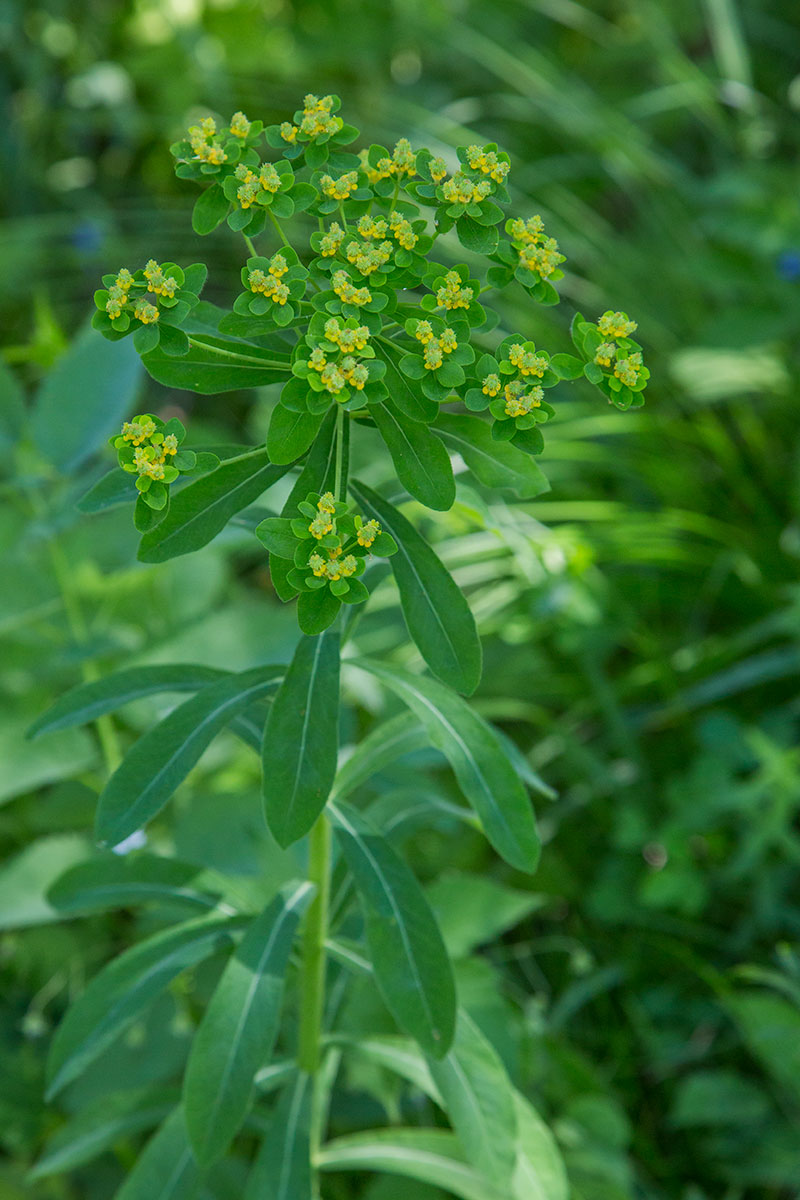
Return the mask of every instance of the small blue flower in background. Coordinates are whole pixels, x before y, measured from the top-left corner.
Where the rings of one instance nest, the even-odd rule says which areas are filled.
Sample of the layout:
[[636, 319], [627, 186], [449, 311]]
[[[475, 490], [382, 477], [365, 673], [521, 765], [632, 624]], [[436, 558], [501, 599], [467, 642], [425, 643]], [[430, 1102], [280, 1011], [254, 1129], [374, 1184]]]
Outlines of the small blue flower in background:
[[777, 262], [777, 271], [780, 278], [789, 281], [797, 281], [800, 277], [800, 250], [795, 249], [791, 249], [782, 252], [779, 256]]

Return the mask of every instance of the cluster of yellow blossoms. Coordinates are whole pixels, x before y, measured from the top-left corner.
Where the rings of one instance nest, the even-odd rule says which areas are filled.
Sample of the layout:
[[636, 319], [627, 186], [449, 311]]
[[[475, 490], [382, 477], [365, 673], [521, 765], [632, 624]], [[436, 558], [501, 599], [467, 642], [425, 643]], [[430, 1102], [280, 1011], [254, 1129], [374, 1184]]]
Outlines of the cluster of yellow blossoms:
[[542, 378], [547, 367], [547, 360], [544, 356], [538, 355], [531, 351], [526, 351], [522, 345], [513, 343], [508, 352], [509, 362], [524, 376], [533, 375]]
[[425, 368], [429, 370], [435, 370], [442, 366], [444, 356], [453, 352], [458, 346], [455, 334], [451, 329], [445, 328], [437, 338], [429, 321], [421, 320], [417, 322], [414, 334], [415, 338], [423, 345], [423, 359]]
[[[358, 567], [358, 559], [352, 554], [342, 555], [342, 546], [335, 546], [328, 549], [327, 559], [317, 551], [312, 552], [308, 560], [308, 566], [316, 577], [334, 581], [354, 575]], [[310, 534], [319, 541], [334, 531], [335, 500], [332, 493], [328, 492], [321, 496], [317, 504], [318, 511], [308, 527]], [[379, 522], [373, 519], [361, 524], [356, 533], [358, 544], [364, 548], [370, 548], [382, 530]]]
[[250, 207], [257, 201], [259, 192], [263, 190], [273, 195], [281, 189], [281, 177], [272, 163], [264, 163], [261, 167], [258, 176], [245, 164], [239, 164], [236, 169], [235, 176], [241, 182], [237, 192], [237, 198], [242, 208], [246, 209]]
[[364, 350], [369, 340], [369, 330], [367, 326], [358, 326], [354, 328], [341, 327], [337, 317], [331, 317], [325, 322], [324, 331], [326, 340], [338, 346], [343, 353]]
[[356, 288], [344, 269], [334, 272], [332, 279], [332, 286], [335, 293], [343, 302], [359, 307], [370, 303], [372, 299], [372, 294], [366, 287]]
[[149, 289], [153, 294], [163, 296], [172, 299], [179, 286], [178, 281], [172, 276], [165, 276], [158, 263], [151, 259], [145, 264], [144, 275], [148, 283]]
[[451, 204], [467, 204], [479, 203], [492, 193], [493, 187], [491, 181], [487, 179], [475, 182], [460, 170], [443, 184], [443, 196]]
[[[133, 275], [123, 267], [118, 274], [113, 285], [109, 289], [105, 309], [112, 321], [119, 317], [129, 300], [129, 293], [134, 281]], [[178, 287], [178, 281], [172, 276], [164, 276], [156, 260], [149, 260], [145, 268], [144, 273], [151, 291], [156, 295], [162, 295], [172, 299]], [[143, 324], [151, 324], [157, 321], [159, 315], [158, 308], [144, 297], [140, 297], [134, 302], [133, 316]]]
[[281, 281], [282, 277], [288, 270], [288, 265], [284, 255], [277, 253], [271, 257], [268, 273], [259, 268], [249, 271], [248, 278], [248, 288], [255, 293], [260, 293], [269, 298], [275, 303], [281, 306], [285, 305], [289, 296], [289, 288]]
[[358, 188], [358, 171], [352, 170], [335, 179], [329, 174], [322, 175], [320, 179], [321, 188], [325, 195], [334, 200], [343, 201], [349, 198]]
[[311, 350], [307, 364], [310, 369], [317, 371], [326, 390], [334, 396], [348, 384], [358, 391], [362, 391], [368, 380], [369, 376], [367, 367], [350, 354], [346, 354], [338, 363], [329, 362], [323, 348], [317, 347]]
[[280, 127], [281, 138], [291, 144], [296, 143], [298, 133], [302, 133], [312, 139], [324, 134], [331, 135], [339, 131], [343, 124], [342, 119], [332, 114], [334, 98], [330, 95], [319, 98], [311, 93], [304, 97], [303, 106], [303, 114], [299, 126], [284, 121]]
[[237, 111], [232, 117], [230, 123], [230, 133], [234, 136], [243, 140], [248, 136], [252, 123], [243, 112]]
[[509, 172], [509, 164], [500, 160], [496, 152], [492, 150], [487, 150], [476, 145], [468, 146], [466, 152], [469, 165], [472, 170], [478, 170], [487, 175], [496, 183], [503, 183]]
[[175, 435], [169, 434], [147, 445], [142, 445], [156, 434], [156, 426], [150, 417], [145, 417], [123, 424], [121, 437], [135, 447], [133, 464], [138, 474], [157, 481], [164, 480], [164, 467], [169, 457], [174, 456], [178, 449], [178, 442]]
[[413, 151], [407, 138], [400, 138], [396, 144], [391, 157], [385, 156], [380, 158], [374, 168], [369, 161], [369, 151], [365, 149], [360, 152], [361, 168], [367, 176], [369, 182], [374, 183], [387, 178], [394, 177], [399, 180], [405, 175], [410, 177], [416, 174], [416, 155]]
[[216, 139], [217, 130], [216, 123], [212, 117], [206, 117], [201, 120], [199, 124], [189, 128], [188, 135], [195, 159], [214, 165], [220, 165], [228, 159], [222, 146]]
[[367, 242], [351, 241], [346, 248], [346, 258], [363, 275], [367, 276], [373, 273], [381, 266], [386, 264], [392, 258], [393, 248], [391, 242], [385, 240], [377, 245]]
[[503, 392], [505, 403], [504, 409], [507, 416], [514, 418], [527, 415], [535, 408], [540, 407], [544, 394], [543, 389], [538, 385], [534, 385], [529, 391], [525, 391], [526, 385], [523, 381], [517, 380], [505, 385]]
[[474, 290], [470, 287], [462, 287], [462, 279], [456, 270], [450, 270], [445, 274], [443, 284], [436, 290], [436, 298], [438, 306], [451, 310], [461, 308], [468, 309], [474, 295]]
[[619, 349], [612, 339], [619, 338], [626, 338], [637, 329], [637, 323], [629, 319], [626, 313], [608, 311], [598, 319], [597, 328], [601, 335], [610, 339], [600, 344], [595, 353], [594, 362], [604, 367], [610, 367], [614, 361], [613, 375], [628, 387], [634, 387], [641, 376], [644, 365], [641, 352], [634, 352], [617, 359]]
[[517, 245], [521, 264], [532, 272], [539, 275], [541, 279], [547, 279], [566, 258], [560, 254], [557, 239], [544, 236], [544, 223], [538, 214], [526, 220], [519, 218], [509, 221], [507, 228], [512, 241]]

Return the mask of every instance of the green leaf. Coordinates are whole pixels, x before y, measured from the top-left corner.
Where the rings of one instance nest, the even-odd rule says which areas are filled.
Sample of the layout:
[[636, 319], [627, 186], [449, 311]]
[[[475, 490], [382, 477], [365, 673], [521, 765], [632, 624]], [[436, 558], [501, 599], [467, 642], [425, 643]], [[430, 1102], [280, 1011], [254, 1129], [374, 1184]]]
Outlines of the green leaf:
[[70, 866], [85, 857], [91, 848], [85, 838], [76, 834], [53, 834], [32, 841], [14, 856], [5, 859], [0, 868], [0, 930], [19, 929], [61, 919], [61, 914], [51, 904], [48, 898], [50, 886]]
[[584, 364], [583, 360], [567, 353], [561, 353], [553, 356], [550, 361], [550, 366], [562, 379], [571, 380], [579, 378], [583, 375]]
[[387, 352], [385, 382], [388, 391], [398, 409], [411, 420], [423, 423], [429, 423], [434, 420], [439, 411], [439, 405], [422, 394], [413, 386], [399, 369], [396, 361], [389, 357]]
[[132, 668], [113, 673], [98, 680], [77, 685], [66, 692], [29, 727], [28, 736], [35, 737], [41, 734], [88, 723], [137, 699], [161, 692], [197, 691], [207, 683], [223, 677], [225, 672], [204, 666], [176, 664]]
[[118, 467], [108, 472], [86, 491], [76, 504], [76, 508], [82, 513], [94, 513], [103, 511], [120, 504], [133, 502], [137, 497], [133, 476]]
[[480, 946], [494, 941], [529, 915], [545, 906], [548, 899], [546, 895], [511, 889], [488, 875], [453, 872], [440, 876], [427, 890], [427, 896], [437, 916], [446, 945], [454, 958], [466, 957]]
[[173, 497], [168, 515], [158, 526], [142, 536], [138, 556], [141, 562], [160, 562], [198, 550], [213, 540], [233, 516], [256, 501], [261, 495], [288, 471], [288, 465], [279, 466], [269, 461], [264, 451], [236, 460], [221, 463], [215, 470], [191, 483]]
[[532, 873], [538, 862], [540, 845], [530, 801], [495, 732], [458, 696], [436, 681], [370, 661], [360, 660], [358, 664], [381, 680], [413, 710], [427, 730], [432, 742], [447, 757], [463, 792], [475, 811], [490, 842], [508, 863], [520, 870]]
[[229, 960], [193, 1040], [184, 1081], [184, 1108], [189, 1135], [198, 1162], [205, 1167], [221, 1157], [241, 1126], [251, 1102], [256, 1071], [269, 1059], [277, 1034], [287, 966], [297, 927], [314, 889], [310, 883], [288, 884], [249, 926], [237, 950]]
[[444, 512], [451, 507], [455, 498], [455, 484], [449, 457], [441, 441], [432, 434], [426, 426], [405, 416], [388, 398], [384, 403], [371, 406], [370, 412], [389, 450], [400, 482], [412, 496], [431, 509]]
[[315, 638], [305, 637], [300, 639], [291, 664], [271, 707], [264, 731], [263, 750], [263, 791], [267, 823], [278, 844], [285, 848], [310, 830], [326, 803], [334, 780], [338, 748], [339, 692], [339, 635], [324, 633]]
[[761, 1064], [772, 1079], [782, 1087], [796, 1104], [800, 1098], [800, 1010], [784, 997], [765, 991], [752, 989], [732, 992], [725, 1001], [725, 1006], [738, 1025], [748, 1050]]
[[143, 355], [142, 362], [151, 377], [165, 386], [206, 395], [213, 395], [246, 388], [264, 386], [277, 382], [289, 369], [289, 357], [268, 349], [205, 332], [195, 333], [190, 330], [191, 345], [188, 353], [181, 357], [170, 356], [159, 346]]
[[242, 1200], [313, 1200], [311, 1169], [311, 1131], [313, 1084], [313, 1077], [301, 1071], [281, 1093], [245, 1189]]
[[202, 235], [210, 234], [226, 217], [230, 207], [230, 203], [219, 184], [215, 183], [202, 192], [195, 202], [192, 214], [192, 227], [195, 233]]
[[315, 439], [324, 419], [324, 414], [313, 414], [306, 412], [295, 412], [278, 403], [272, 413], [267, 438], [267, 449], [272, 463], [289, 464], [303, 455]]
[[407, 710], [381, 723], [364, 738], [360, 740], [352, 754], [344, 763], [337, 773], [332, 793], [333, 798], [344, 798], [374, 775], [401, 756], [428, 746], [427, 735], [414, 714]]
[[34, 442], [44, 457], [61, 471], [72, 471], [88, 459], [118, 428], [132, 406], [142, 378], [138, 356], [130, 338], [111, 342], [93, 329], [86, 327], [45, 378], [36, 397], [32, 414], [31, 425]]
[[193, 1200], [200, 1188], [202, 1178], [189, 1144], [181, 1109], [177, 1108], [167, 1119], [146, 1146], [113, 1200]]
[[223, 918], [217, 915], [207, 915], [162, 931], [122, 953], [95, 976], [68, 1011], [58, 1028], [51, 1044], [47, 1066], [48, 1100], [77, 1077], [124, 1032], [178, 974], [209, 956], [226, 943], [233, 932], [242, 926], [243, 918]]
[[369, 516], [378, 519], [383, 529], [393, 537], [398, 546], [398, 553], [391, 557], [391, 565], [397, 584], [404, 617], [410, 633], [432, 671], [446, 684], [466, 694], [473, 692], [480, 681], [482, 657], [480, 641], [469, 606], [462, 592], [432, 549], [402, 514], [392, 505], [360, 482], [352, 481], [350, 491]]
[[297, 611], [298, 623], [302, 632], [308, 636], [315, 636], [322, 633], [331, 626], [339, 614], [342, 602], [338, 597], [334, 596], [328, 586], [314, 591], [301, 592], [298, 598]]
[[136, 831], [159, 812], [214, 738], [237, 714], [242, 712], [255, 700], [272, 690], [283, 671], [283, 667], [260, 667], [244, 673], [227, 676], [208, 685], [144, 734], [128, 752], [100, 795], [96, 820], [96, 836], [103, 845], [114, 846]]
[[93, 1102], [57, 1129], [47, 1142], [42, 1155], [32, 1169], [28, 1177], [31, 1183], [55, 1174], [72, 1170], [95, 1158], [100, 1154], [136, 1134], [157, 1125], [171, 1113], [179, 1097], [176, 1089], [147, 1089], [122, 1092], [112, 1092]]
[[147, 853], [125, 855], [107, 854], [74, 865], [62, 873], [49, 888], [47, 898], [50, 904], [62, 914], [84, 913], [134, 905], [151, 901], [173, 901], [209, 910], [216, 906], [218, 897], [187, 886], [198, 878], [202, 869], [193, 864]]
[[509, 1200], [508, 1192], [496, 1188], [464, 1161], [464, 1157], [456, 1138], [447, 1131], [394, 1128], [347, 1135], [336, 1139], [323, 1146], [317, 1160], [321, 1171], [376, 1171], [412, 1178], [440, 1188], [462, 1200]]
[[415, 1038], [426, 1052], [438, 1058], [447, 1053], [453, 1038], [455, 1023], [455, 986], [451, 964], [434, 916], [413, 873], [384, 837], [358, 812], [338, 802], [328, 804], [339, 844], [353, 876], [363, 909], [368, 943], [376, 979], [386, 1004], [399, 1026]]
[[459, 240], [465, 248], [477, 254], [484, 255], [491, 255], [496, 250], [499, 240], [498, 230], [492, 225], [482, 225], [469, 216], [465, 215], [458, 218], [456, 222], [456, 229]]
[[490, 423], [479, 417], [462, 414], [441, 413], [435, 423], [434, 429], [452, 449], [458, 452], [478, 480], [488, 488], [509, 488], [525, 499], [529, 499], [549, 490], [549, 482], [537, 464], [524, 452], [509, 442], [499, 442], [492, 438]]
[[443, 1104], [468, 1159], [496, 1186], [508, 1189], [516, 1162], [517, 1128], [514, 1091], [498, 1054], [464, 1010], [459, 1008], [454, 1041], [446, 1056], [439, 1061], [430, 1058], [428, 1065], [433, 1079], [442, 1097]]
[[519, 1092], [515, 1092], [516, 1123], [518, 1132], [517, 1149], [517, 1160], [512, 1182], [513, 1200], [569, 1200], [570, 1190], [563, 1159], [552, 1134], [533, 1107]]

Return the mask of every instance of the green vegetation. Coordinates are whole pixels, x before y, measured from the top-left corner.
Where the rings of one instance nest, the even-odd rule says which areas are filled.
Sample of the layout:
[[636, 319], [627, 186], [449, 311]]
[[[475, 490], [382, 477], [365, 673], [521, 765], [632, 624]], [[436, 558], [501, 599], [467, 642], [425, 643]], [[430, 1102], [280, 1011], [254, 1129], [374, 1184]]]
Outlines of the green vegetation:
[[[6, 1067], [0, 1195], [62, 1198], [151, 1195], [246, 1196], [268, 1195], [280, 1160], [289, 1196], [309, 1195], [308, 1144], [319, 1144], [323, 1196], [387, 1200], [480, 1194], [512, 1168], [519, 1195], [559, 1197], [558, 1155], [579, 1200], [796, 1196], [800, 1006], [797, 882], [797, 456], [794, 331], [799, 264], [790, 18], [755, 6], [520, 4], [369, 7], [298, 5], [169, 6], [140, 3], [9, 11], [14, 123], [6, 133], [6, 204], [2, 394], [4, 599], [0, 920], [4, 929], [0, 1029]], [[180, 339], [141, 351], [160, 363], [155, 381], [143, 373], [130, 336], [109, 343], [84, 328], [98, 278], [121, 263], [210, 263], [203, 302], [229, 309], [242, 289], [242, 231], [188, 234], [187, 183], [173, 180], [166, 145], [211, 110], [221, 126], [237, 108], [278, 125], [310, 88], [339, 93], [371, 145], [392, 146], [403, 136], [456, 166], [454, 148], [497, 141], [510, 156], [510, 214], [540, 213], [566, 257], [558, 307], [510, 286], [497, 301], [501, 331], [575, 375], [570, 318], [620, 308], [636, 315], [651, 374], [647, 407], [615, 412], [589, 380], [555, 383], [542, 463], [551, 491], [542, 495], [536, 459], [487, 453], [510, 443], [473, 432], [513, 424], [479, 399], [437, 417], [438, 439], [456, 459], [455, 502], [391, 462], [392, 428], [350, 418], [351, 519], [376, 520], [401, 551], [368, 566], [369, 604], [347, 604], [347, 651], [373, 663], [369, 674], [344, 663], [340, 744], [353, 751], [340, 767], [329, 811], [338, 858], [327, 893], [328, 827], [313, 826], [307, 888], [304, 834], [315, 817], [312, 761], [329, 781], [336, 732], [325, 719], [313, 726], [314, 755], [265, 760], [277, 790], [300, 778], [299, 805], [261, 817], [260, 729], [294, 746], [292, 691], [309, 686], [303, 647], [332, 648], [333, 631], [297, 644], [295, 605], [278, 601], [258, 540], [296, 535], [275, 523], [289, 499], [317, 506], [325, 490], [250, 449], [268, 440], [283, 383], [263, 382], [265, 348], [234, 366], [236, 391], [192, 396]], [[535, 875], [521, 834], [504, 841], [446, 735], [466, 720], [473, 756], [492, 738], [491, 762], [533, 793], [542, 848]], [[423, 669], [468, 693], [476, 680], [474, 655], [448, 659], [412, 584], [430, 543], [441, 563], [432, 611], [467, 597], [484, 646], [482, 681], [466, 703]], [[175, 470], [131, 516], [131, 471], [109, 472], [122, 423], [152, 413], [151, 464], [174, 435]], [[368, 898], [387, 885], [419, 939], [413, 1000], [401, 928]], [[447, 267], [466, 260], [462, 288], [486, 267], [455, 233], [436, 247]], [[131, 815], [124, 775], [160, 758], [165, 768]], [[219, 1159], [246, 1113], [250, 1084], [221, 1057], [226, 1046], [256, 1074], [257, 1101], [227, 1157]], [[268, 218], [248, 271], [267, 273], [281, 245]], [[334, 1087], [327, 1132], [307, 1081], [322, 1052], [322, 1085]], [[209, 1170], [200, 1185], [175, 1110], [184, 1073], [188, 1134]], [[453, 1021], [437, 925], [452, 964], [460, 1017]], [[331, 927], [326, 1010], [320, 976], [324, 909]], [[512, 362], [495, 334], [481, 380]], [[97, 835], [111, 846], [132, 834], [125, 856], [97, 852], [93, 822], [102, 793]], [[601, 342], [579, 319], [577, 349], [594, 359]], [[248, 1019], [229, 1026], [257, 966]], [[281, 1027], [273, 1019], [286, 963], [289, 980]], [[330, 668], [313, 702], [330, 711]], [[293, 194], [284, 171], [268, 211]], [[185, 269], [179, 287], [196, 296], [202, 281]], [[492, 845], [482, 837], [463, 800], [472, 800]], [[482, 1081], [467, 1105], [463, 1079]]]

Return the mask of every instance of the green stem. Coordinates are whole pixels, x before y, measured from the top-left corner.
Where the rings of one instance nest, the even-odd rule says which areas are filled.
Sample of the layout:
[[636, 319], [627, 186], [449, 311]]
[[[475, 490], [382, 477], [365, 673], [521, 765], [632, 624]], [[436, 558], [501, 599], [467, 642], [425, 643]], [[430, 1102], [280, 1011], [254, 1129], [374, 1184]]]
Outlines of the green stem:
[[226, 350], [220, 347], [189, 337], [188, 341], [191, 346], [237, 361], [248, 363], [252, 363], [265, 368], [284, 370], [289, 370], [290, 363], [275, 360], [263, 359]]
[[251, 238], [247, 234], [243, 232], [243, 237], [245, 241], [251, 256], [253, 257], [257, 257], [257, 252], [253, 242]]
[[344, 500], [343, 489], [344, 426], [344, 409], [340, 406], [337, 411], [336, 428], [336, 453], [334, 494], [336, 501]]
[[394, 190], [390, 208], [390, 213], [395, 211], [396, 205], [399, 197], [400, 183], [399, 178], [395, 178]]
[[349, 228], [345, 214], [343, 201], [340, 200], [338, 208], [339, 208], [339, 213], [341, 217], [343, 229], [347, 232], [349, 232]]
[[300, 983], [300, 1001], [301, 1007], [298, 1052], [298, 1064], [301, 1070], [311, 1073], [317, 1072], [320, 1062], [320, 1049], [325, 993], [326, 941], [328, 930], [328, 913], [330, 893], [331, 828], [324, 811], [317, 820], [309, 836], [309, 858], [308, 877], [317, 889], [306, 916], [303, 937]]
[[275, 217], [270, 208], [266, 208], [267, 214], [275, 229], [281, 241], [287, 248], [292, 249], [291, 244], [287, 238], [278, 219]]

